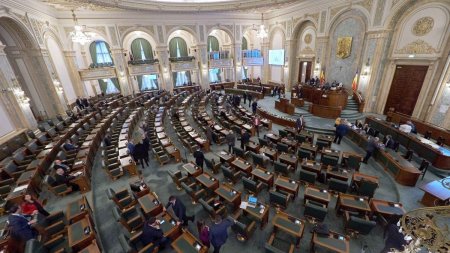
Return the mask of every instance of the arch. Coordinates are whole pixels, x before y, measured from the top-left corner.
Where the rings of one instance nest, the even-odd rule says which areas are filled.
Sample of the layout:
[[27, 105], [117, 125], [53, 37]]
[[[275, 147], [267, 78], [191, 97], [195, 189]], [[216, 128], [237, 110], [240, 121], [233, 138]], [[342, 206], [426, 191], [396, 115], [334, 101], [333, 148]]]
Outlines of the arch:
[[[130, 28], [124, 37], [123, 36], [122, 43], [122, 48], [123, 48], [130, 51], [131, 47], [131, 43], [136, 39], [140, 38], [144, 39], [149, 42], [150, 45], [153, 50], [157, 47], [157, 43], [152, 34], [147, 32], [146, 30], [130, 30]], [[157, 55], [152, 50], [153, 58]]]
[[286, 39], [286, 33], [287, 35], [285, 28], [280, 24], [278, 24], [270, 28], [268, 34], [269, 43], [271, 44], [271, 43], [273, 36], [277, 31], [281, 31], [283, 35], [283, 43]]
[[[190, 28], [185, 26], [175, 26], [166, 33], [167, 35], [166, 40], [167, 44], [168, 44], [171, 38], [175, 36], [180, 36], [182, 32], [184, 32], [190, 36], [187, 37], [191, 36], [191, 41], [193, 45], [197, 45], [199, 40], [197, 32]], [[178, 35], [177, 33], [178, 31]]]
[[248, 50], [248, 41], [246, 37], [244, 35], [242, 38], [242, 44], [241, 49], [244, 50]]
[[334, 28], [344, 19], [349, 17], [352, 15], [359, 17], [364, 23], [366, 32], [370, 24], [369, 19], [370, 21], [370, 13], [364, 8], [358, 5], [354, 5], [351, 9], [346, 8], [342, 8], [344, 9], [338, 11], [334, 17], [328, 22], [329, 26], [329, 29], [325, 29], [326, 35], [330, 35]]
[[[29, 30], [27, 26], [18, 19], [12, 16], [4, 15], [0, 15], [0, 23], [2, 28], [4, 28], [7, 33], [14, 44], [14, 46], [18, 46], [20, 48], [24, 48], [28, 49], [33, 48], [39, 48], [39, 44], [33, 35], [32, 36], [33, 32]], [[2, 39], [7, 39], [6, 37]]]
[[228, 36], [230, 40], [230, 43], [233, 43], [235, 40], [233, 32], [231, 30], [224, 26], [214, 26], [208, 30], [207, 33], [207, 34], [211, 35], [210, 34], [214, 32], [212, 31], [219, 30], [225, 32]]
[[[112, 58], [111, 52], [109, 44], [105, 41], [101, 40], [96, 40], [92, 42], [91, 42], [89, 46], [89, 50], [92, 62], [95, 64], [111, 63], [113, 64], [114, 62]], [[100, 50], [100, 55], [99, 54], [98, 50]], [[101, 57], [99, 59], [98, 56], [99, 56]]]
[[292, 34], [293, 38], [294, 39], [298, 39], [298, 37], [301, 33], [304, 28], [310, 25], [313, 26], [316, 31], [317, 31], [317, 29], [318, 25], [315, 20], [309, 17], [301, 19], [293, 26]]

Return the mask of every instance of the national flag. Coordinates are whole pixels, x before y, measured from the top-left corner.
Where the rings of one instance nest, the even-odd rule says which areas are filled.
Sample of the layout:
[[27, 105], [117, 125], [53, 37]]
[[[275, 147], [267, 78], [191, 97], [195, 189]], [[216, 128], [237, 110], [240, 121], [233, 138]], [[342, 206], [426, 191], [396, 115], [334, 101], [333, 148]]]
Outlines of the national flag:
[[352, 90], [355, 91], [358, 89], [358, 85], [357, 81], [358, 77], [358, 72], [357, 70], [354, 78], [352, 82]]
[[320, 84], [324, 84], [325, 82], [325, 78], [323, 70], [322, 70], [320, 74]]

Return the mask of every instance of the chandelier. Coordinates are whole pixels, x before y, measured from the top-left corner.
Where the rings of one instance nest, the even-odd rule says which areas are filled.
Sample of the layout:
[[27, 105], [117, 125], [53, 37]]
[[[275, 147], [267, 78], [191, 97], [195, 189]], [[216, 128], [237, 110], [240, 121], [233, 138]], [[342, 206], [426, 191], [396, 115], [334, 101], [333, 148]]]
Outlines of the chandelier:
[[78, 21], [74, 12], [74, 10], [72, 10], [72, 14], [75, 25], [74, 26], [74, 31], [70, 32], [70, 36], [73, 42], [75, 43], [79, 43], [82, 45], [89, 42], [93, 40], [90, 32], [84, 32], [85, 26], [81, 25], [78, 24]]
[[263, 21], [263, 14], [260, 15], [262, 15], [261, 20], [261, 25], [260, 25], [258, 30], [257, 31], [257, 35], [256, 33], [257, 38], [263, 39], [268, 37], [268, 34], [265, 28]]

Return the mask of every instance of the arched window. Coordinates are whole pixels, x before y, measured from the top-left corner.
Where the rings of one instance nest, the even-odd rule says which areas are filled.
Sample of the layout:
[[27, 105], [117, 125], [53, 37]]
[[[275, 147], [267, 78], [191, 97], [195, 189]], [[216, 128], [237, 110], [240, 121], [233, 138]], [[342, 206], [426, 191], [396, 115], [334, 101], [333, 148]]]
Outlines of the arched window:
[[187, 45], [184, 39], [183, 39], [179, 37], [175, 37], [171, 39], [169, 43], [169, 49], [170, 57], [184, 57], [188, 56], [188, 52]]
[[243, 37], [242, 40], [242, 48], [240, 49], [244, 50], [248, 50], [248, 43], [245, 37]]
[[141, 91], [152, 90], [158, 89], [158, 76], [154, 74], [150, 75], [145, 75], [137, 76], [138, 84]]
[[213, 36], [208, 36], [207, 40], [208, 52], [217, 51], [221, 50], [219, 48], [219, 42], [217, 38]]
[[191, 81], [191, 75], [190, 71], [181, 71], [177, 72], [173, 72], [173, 79], [176, 87], [179, 86], [183, 86], [188, 85]]
[[131, 44], [131, 53], [134, 61], [135, 60], [153, 60], [153, 50], [151, 44], [146, 40], [142, 38], [136, 38]]
[[113, 64], [113, 62], [110, 51], [109, 45], [104, 41], [95, 41], [90, 44], [90, 48], [89, 48], [93, 64]]
[[117, 78], [113, 78], [109, 79], [99, 79], [98, 81], [100, 85], [101, 91], [106, 94], [119, 93], [120, 93], [120, 86]]

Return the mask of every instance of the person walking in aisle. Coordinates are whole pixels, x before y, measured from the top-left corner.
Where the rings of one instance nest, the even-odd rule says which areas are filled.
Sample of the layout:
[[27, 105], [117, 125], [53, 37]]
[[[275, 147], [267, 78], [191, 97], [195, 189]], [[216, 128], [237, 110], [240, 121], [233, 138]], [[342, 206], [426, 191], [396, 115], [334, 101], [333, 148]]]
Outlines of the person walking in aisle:
[[369, 137], [369, 139], [368, 143], [366, 147], [366, 155], [363, 160], [364, 161], [362, 162], [367, 164], [374, 151], [378, 148], [378, 144], [379, 138], [377, 137]]
[[194, 157], [196, 162], [197, 166], [201, 167], [203, 170], [203, 165], [205, 157], [199, 146], [196, 151], [193, 154]]
[[234, 130], [230, 130], [228, 134], [227, 136], [226, 134], [226, 140], [229, 148], [228, 151], [230, 154], [232, 151], [232, 149], [235, 145], [236, 136], [235, 135], [233, 131]]
[[345, 119], [341, 121], [341, 122], [336, 128], [335, 134], [334, 143], [340, 144], [343, 137], [348, 133], [349, 129], [349, 127], [346, 120]]
[[255, 99], [255, 100], [252, 104], [252, 109], [253, 115], [255, 115], [257, 110], [258, 102], [257, 104], [257, 99]]
[[219, 214], [214, 217], [214, 224], [211, 226], [210, 231], [210, 241], [214, 248], [214, 253], [218, 253], [220, 252], [220, 248], [225, 244], [228, 238], [228, 229], [234, 222], [230, 219], [222, 220], [222, 219]]
[[251, 136], [249, 132], [247, 130], [243, 129], [241, 135], [241, 149], [245, 151], [246, 146], [250, 140]]
[[259, 129], [261, 122], [261, 121], [258, 115], [256, 115], [253, 120], [253, 124], [255, 128], [258, 138], [259, 136]]

